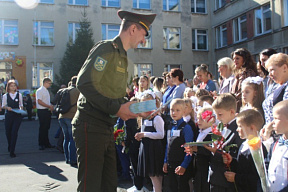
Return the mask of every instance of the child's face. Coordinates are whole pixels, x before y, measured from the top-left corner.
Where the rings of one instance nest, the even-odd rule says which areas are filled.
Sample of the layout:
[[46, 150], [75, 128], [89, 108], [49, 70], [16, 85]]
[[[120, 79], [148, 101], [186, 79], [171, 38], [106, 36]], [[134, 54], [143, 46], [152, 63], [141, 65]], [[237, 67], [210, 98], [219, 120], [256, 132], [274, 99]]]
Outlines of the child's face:
[[276, 133], [279, 134], [284, 134], [287, 138], [288, 134], [288, 130], [287, 128], [288, 122], [288, 118], [285, 114], [281, 113], [281, 110], [276, 110], [278, 109], [274, 110], [273, 111], [273, 118], [274, 118], [272, 126]]
[[232, 109], [228, 110], [222, 109], [214, 109], [215, 112], [217, 116], [217, 119], [223, 123], [226, 124], [228, 123], [235, 118], [235, 111]]
[[210, 127], [211, 127], [211, 123], [209, 123], [203, 120], [201, 115], [199, 114], [197, 114], [198, 124], [199, 129], [206, 129]]
[[191, 91], [189, 91], [187, 95], [188, 95], [188, 98], [192, 97], [190, 96], [195, 96], [195, 93]]
[[172, 119], [176, 121], [181, 119], [184, 115], [184, 107], [181, 105], [177, 104], [173, 104], [170, 109], [170, 114]]
[[253, 102], [253, 98], [254, 98], [256, 94], [254, 93], [256, 93], [252, 87], [252, 86], [244, 84], [242, 87], [242, 97], [245, 103], [247, 103], [252, 104]]
[[184, 116], [187, 116], [191, 114], [192, 110], [192, 105], [191, 107], [188, 103], [187, 105], [186, 103], [185, 108]]
[[254, 125], [247, 125], [241, 122], [242, 121], [237, 121], [237, 126], [238, 126], [236, 131], [238, 132], [240, 138], [243, 139], [249, 139], [250, 136], [254, 137], [258, 135], [257, 132], [258, 131], [255, 127]]
[[11, 83], [9, 87], [9, 91], [16, 91], [17, 87], [16, 84], [12, 83]]
[[237, 126], [238, 126], [236, 130], [238, 133], [240, 138], [242, 139], [246, 139], [247, 137], [246, 130], [249, 129], [247, 126], [237, 121]]
[[146, 88], [144, 89], [148, 88], [148, 82], [145, 78], [141, 78], [139, 82], [139, 84], [141, 88]]

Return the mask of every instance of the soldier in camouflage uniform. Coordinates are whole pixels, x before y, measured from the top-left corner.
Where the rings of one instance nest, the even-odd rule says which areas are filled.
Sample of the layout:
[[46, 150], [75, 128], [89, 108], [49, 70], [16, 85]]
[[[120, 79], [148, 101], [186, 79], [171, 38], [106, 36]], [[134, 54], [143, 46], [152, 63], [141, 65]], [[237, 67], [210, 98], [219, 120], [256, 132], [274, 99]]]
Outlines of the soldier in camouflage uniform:
[[119, 10], [118, 15], [122, 20], [119, 35], [112, 40], [102, 41], [96, 44], [91, 50], [78, 75], [77, 86], [80, 92], [77, 107], [77, 111], [72, 122], [73, 128], [73, 136], [76, 144], [78, 159], [78, 192], [116, 192], [117, 186], [117, 179], [116, 158], [115, 145], [113, 135], [113, 128], [118, 117], [124, 120], [138, 117], [128, 109], [132, 102], [124, 103], [124, 99], [128, 75], [127, 68], [128, 64], [127, 55], [127, 50], [133, 48], [137, 48], [139, 43], [146, 43], [145, 38], [148, 34], [149, 28], [154, 19], [157, 14], [140, 14]]

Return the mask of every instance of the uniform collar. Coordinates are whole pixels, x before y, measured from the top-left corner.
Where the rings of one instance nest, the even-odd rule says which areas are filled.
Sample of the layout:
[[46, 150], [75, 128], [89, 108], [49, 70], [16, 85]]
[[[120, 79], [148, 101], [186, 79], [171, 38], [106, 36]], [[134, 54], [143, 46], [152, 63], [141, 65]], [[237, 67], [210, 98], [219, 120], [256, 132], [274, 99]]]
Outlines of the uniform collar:
[[121, 56], [126, 57], [127, 57], [127, 53], [123, 47], [123, 45], [121, 40], [119, 36], [117, 36], [113, 39], [112, 43], [114, 48], [117, 49], [118, 49], [118, 52], [119, 50]]
[[184, 119], [182, 118], [179, 120], [177, 120], [177, 128], [183, 121], [184, 123]]

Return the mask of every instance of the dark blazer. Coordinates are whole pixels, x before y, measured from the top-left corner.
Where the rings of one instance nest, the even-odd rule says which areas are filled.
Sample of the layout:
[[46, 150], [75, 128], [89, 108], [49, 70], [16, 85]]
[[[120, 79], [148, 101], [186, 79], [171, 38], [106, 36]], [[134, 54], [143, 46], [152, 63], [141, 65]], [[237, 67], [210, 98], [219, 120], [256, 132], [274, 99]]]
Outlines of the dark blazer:
[[[211, 186], [218, 186], [226, 188], [230, 191], [229, 188], [232, 191], [236, 190], [235, 189], [234, 184], [227, 181], [227, 180], [224, 175], [224, 172], [229, 170], [223, 162], [222, 151], [218, 150], [217, 150], [213, 157], [211, 159], [211, 163], [210, 165], [211, 169], [210, 176], [210, 180]], [[236, 144], [238, 146], [236, 147], [232, 147], [229, 149], [229, 153], [232, 157], [236, 159], [238, 154], [238, 151], [240, 147], [244, 140], [240, 138], [237, 132], [236, 131], [237, 127], [236, 120], [234, 120], [228, 127], [231, 131], [230, 135], [227, 138], [227, 139], [231, 137], [233, 133], [234, 133], [233, 137], [229, 143], [225, 146], [228, 146], [232, 144]], [[235, 172], [236, 168], [232, 165], [230, 166], [231, 170], [231, 171]]]
[[[197, 147], [197, 152], [195, 156], [196, 160], [195, 172], [196, 172], [193, 184], [194, 184], [194, 191], [197, 192], [209, 192], [210, 190], [208, 179], [209, 173], [209, 168], [212, 155], [213, 156], [211, 152], [204, 147]], [[211, 134], [209, 134], [202, 140], [205, 141], [211, 141]]]
[[[242, 144], [239, 150], [239, 152], [238, 159], [233, 159], [233, 160], [231, 164], [232, 165], [237, 168], [236, 169], [235, 181], [238, 192], [250, 192], [248, 191], [254, 192], [258, 191], [261, 189], [261, 185], [259, 176], [257, 171], [250, 151], [249, 148], [241, 152], [241, 151], [244, 146], [243, 144]], [[264, 145], [262, 143], [263, 154], [265, 159], [267, 156], [267, 151]]]

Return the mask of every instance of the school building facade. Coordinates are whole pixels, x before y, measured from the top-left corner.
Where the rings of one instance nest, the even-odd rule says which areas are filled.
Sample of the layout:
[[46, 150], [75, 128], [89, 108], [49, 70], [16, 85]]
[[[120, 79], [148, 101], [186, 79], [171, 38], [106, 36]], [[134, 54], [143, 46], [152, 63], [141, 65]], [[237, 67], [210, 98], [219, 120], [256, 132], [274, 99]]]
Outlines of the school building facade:
[[118, 34], [121, 21], [117, 14], [118, 9], [146, 13], [156, 13], [157, 16], [151, 27], [151, 35], [145, 46], [141, 45], [136, 49], [128, 50], [129, 66], [129, 76], [141, 75], [151, 71], [153, 76], [161, 76], [163, 71], [168, 71], [173, 68], [180, 67], [184, 72], [186, 78], [192, 78], [196, 67], [203, 62], [209, 65], [209, 69], [213, 74], [217, 74], [217, 60], [230, 54], [234, 50], [239, 47], [246, 47], [257, 59], [257, 55], [263, 48], [274, 48], [282, 52], [288, 52], [288, 0], [175, 0], [68, 0], [40, 0], [36, 7], [28, 9], [21, 8], [14, 0], [0, 0], [0, 78], [9, 79], [13, 76], [18, 80], [20, 89], [28, 89], [40, 87], [43, 77], [50, 77], [52, 80], [59, 70], [60, 63], [66, 49], [66, 44], [75, 40], [84, 8], [91, 23], [95, 42], [112, 38]]

